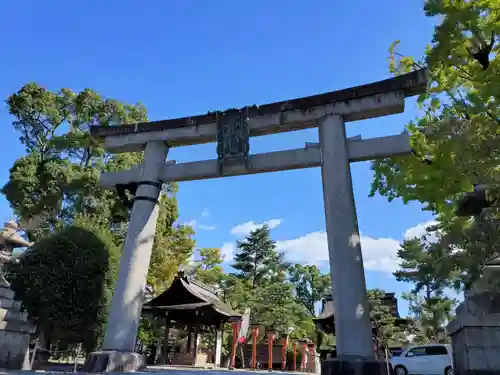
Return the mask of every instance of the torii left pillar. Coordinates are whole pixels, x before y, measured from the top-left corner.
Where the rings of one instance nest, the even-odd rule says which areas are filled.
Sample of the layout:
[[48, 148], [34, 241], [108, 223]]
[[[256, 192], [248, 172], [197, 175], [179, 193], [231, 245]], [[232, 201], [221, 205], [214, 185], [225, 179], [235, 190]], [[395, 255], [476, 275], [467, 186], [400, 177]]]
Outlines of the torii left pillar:
[[163, 141], [151, 141], [146, 144], [144, 152], [144, 163], [142, 169], [140, 181], [135, 181], [138, 185], [134, 200], [126, 238], [120, 264], [120, 268], [111, 306], [104, 343], [101, 351], [92, 353], [87, 360], [83, 369], [87, 372], [127, 372], [140, 370], [146, 367], [146, 356], [135, 353], [136, 337], [140, 319], [149, 264], [154, 240], [159, 209], [158, 201], [161, 189], [160, 172], [167, 158], [168, 148]]

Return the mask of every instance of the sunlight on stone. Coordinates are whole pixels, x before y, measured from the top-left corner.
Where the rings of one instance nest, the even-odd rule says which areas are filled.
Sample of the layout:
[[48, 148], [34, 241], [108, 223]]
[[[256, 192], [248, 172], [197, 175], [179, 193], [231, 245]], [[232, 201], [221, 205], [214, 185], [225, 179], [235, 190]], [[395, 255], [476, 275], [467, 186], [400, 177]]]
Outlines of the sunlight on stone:
[[354, 247], [360, 244], [360, 238], [359, 234], [355, 233], [354, 233], [350, 236], [349, 241], [349, 245], [350, 247]]
[[358, 318], [358, 319], [362, 317], [364, 313], [364, 307], [360, 304], [359, 303], [356, 309], [356, 318]]

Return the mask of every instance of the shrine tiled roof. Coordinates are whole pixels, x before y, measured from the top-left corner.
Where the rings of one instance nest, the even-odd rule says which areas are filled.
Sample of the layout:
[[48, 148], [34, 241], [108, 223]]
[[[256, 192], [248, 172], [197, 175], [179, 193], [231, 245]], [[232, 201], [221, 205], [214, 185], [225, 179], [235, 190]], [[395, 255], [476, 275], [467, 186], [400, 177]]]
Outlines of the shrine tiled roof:
[[144, 305], [143, 310], [183, 311], [194, 311], [208, 308], [226, 318], [241, 318], [242, 314], [236, 312], [227, 304], [221, 301], [213, 289], [193, 279], [181, 274], [175, 279], [170, 287], [161, 294]]

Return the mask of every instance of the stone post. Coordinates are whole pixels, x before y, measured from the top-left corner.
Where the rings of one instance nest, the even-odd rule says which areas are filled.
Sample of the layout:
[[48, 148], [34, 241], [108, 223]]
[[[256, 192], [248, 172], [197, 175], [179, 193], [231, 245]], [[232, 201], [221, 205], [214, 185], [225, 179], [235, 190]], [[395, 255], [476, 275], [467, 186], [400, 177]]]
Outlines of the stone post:
[[318, 121], [321, 156], [321, 165], [326, 225], [332, 286], [332, 291], [335, 315], [335, 328], [337, 343], [337, 358], [323, 362], [322, 375], [330, 374], [347, 373], [348, 369], [363, 374], [368, 372], [374, 375], [381, 371], [386, 372], [385, 367], [375, 361], [372, 349], [372, 332], [369, 314], [364, 269], [352, 185], [345, 126], [343, 117], [339, 115], [327, 115]]
[[144, 296], [144, 291], [155, 234], [159, 208], [158, 200], [161, 190], [160, 173], [167, 157], [168, 149], [163, 141], [151, 141], [146, 144], [144, 154], [144, 161], [142, 173], [134, 199], [128, 230], [120, 263], [120, 268], [114, 293], [103, 347], [101, 352], [92, 353], [88, 359], [84, 371], [93, 372], [131, 371], [143, 368], [146, 364], [144, 356], [134, 353], [137, 332], [139, 324]]

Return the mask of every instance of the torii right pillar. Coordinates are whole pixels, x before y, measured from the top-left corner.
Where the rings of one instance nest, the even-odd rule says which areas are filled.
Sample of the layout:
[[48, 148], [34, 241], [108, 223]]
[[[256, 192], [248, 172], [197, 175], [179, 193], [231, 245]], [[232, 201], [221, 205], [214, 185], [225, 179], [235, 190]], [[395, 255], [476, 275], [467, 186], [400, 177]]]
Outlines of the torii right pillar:
[[372, 375], [387, 374], [386, 364], [375, 360], [372, 348], [372, 332], [367, 299], [365, 278], [358, 226], [357, 221], [348, 155], [346, 131], [343, 116], [332, 114], [318, 120], [321, 155], [321, 166], [329, 257], [334, 303], [337, 357], [323, 361], [321, 369], [321, 375], [354, 374], [368, 374]]

